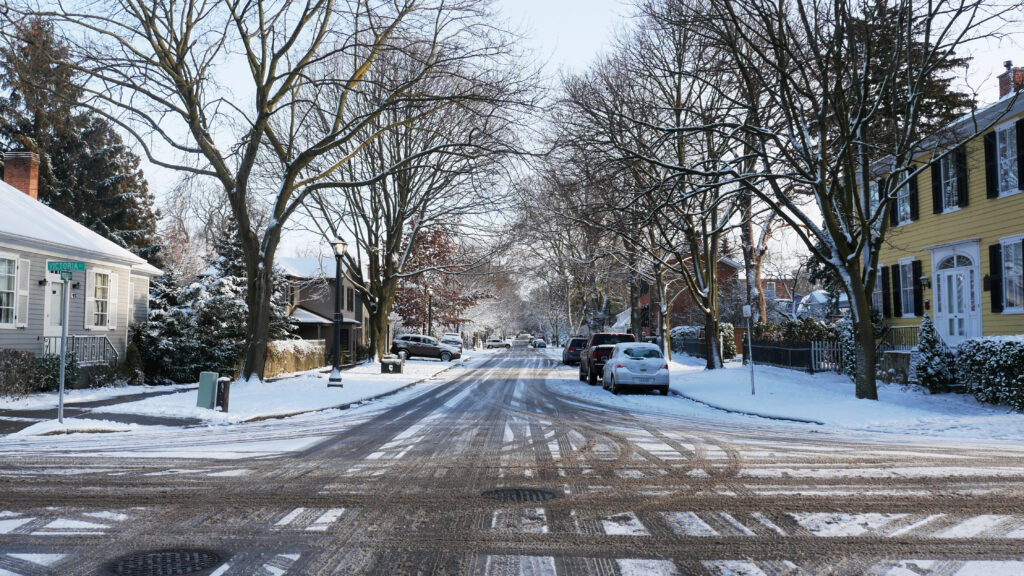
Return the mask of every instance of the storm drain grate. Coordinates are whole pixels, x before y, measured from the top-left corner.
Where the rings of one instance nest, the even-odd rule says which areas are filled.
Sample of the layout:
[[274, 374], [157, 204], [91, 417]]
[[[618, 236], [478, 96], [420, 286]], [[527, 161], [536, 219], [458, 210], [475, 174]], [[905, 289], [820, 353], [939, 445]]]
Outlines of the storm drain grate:
[[186, 549], [166, 550], [132, 553], [114, 560], [108, 566], [108, 573], [117, 576], [181, 576], [197, 574], [212, 569], [221, 563], [221, 557], [215, 552], [207, 550]]
[[505, 502], [518, 503], [543, 502], [557, 498], [558, 494], [550, 491], [530, 488], [522, 488], [509, 487], [494, 489], [483, 492], [484, 497]]

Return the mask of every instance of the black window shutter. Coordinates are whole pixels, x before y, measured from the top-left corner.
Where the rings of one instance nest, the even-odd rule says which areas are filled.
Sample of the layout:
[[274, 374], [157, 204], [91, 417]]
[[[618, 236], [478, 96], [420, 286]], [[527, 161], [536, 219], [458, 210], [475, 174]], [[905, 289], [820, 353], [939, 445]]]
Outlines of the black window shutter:
[[997, 161], [998, 156], [996, 139], [997, 135], [994, 130], [984, 135], [984, 147], [986, 174], [986, 192], [987, 198], [997, 198], [999, 194], [998, 174]]
[[915, 175], [910, 178], [908, 183], [909, 189], [909, 197], [910, 217], [911, 221], [915, 221], [919, 219], [919, 201], [918, 192], [917, 175]]
[[1015, 123], [1016, 139], [1017, 160], [1018, 182], [1018, 189], [1024, 189], [1024, 120], [1019, 120]]
[[900, 266], [901, 265], [897, 264], [891, 267], [892, 294], [893, 294], [892, 303], [892, 313], [893, 317], [898, 317], [902, 316], [902, 304], [901, 300], [902, 296], [901, 289]]
[[892, 317], [890, 280], [889, 268], [882, 265], [881, 270], [881, 279], [880, 277], [882, 296], [882, 311], [883, 317], [888, 318]]
[[960, 145], [954, 152], [954, 158], [957, 176], [958, 194], [958, 207], [966, 207], [969, 203], [969, 197], [967, 175], [967, 167], [965, 145]]
[[1002, 267], [1003, 269], [1001, 244], [994, 244], [989, 246], [990, 272], [990, 276], [989, 280], [990, 286], [991, 310], [994, 314], [1003, 312], [1003, 302]]
[[923, 316], [923, 301], [922, 268], [922, 263], [919, 259], [912, 261], [913, 289], [914, 305], [914, 314], [917, 316]]
[[941, 160], [936, 160], [931, 167], [932, 184], [933, 206], [933, 213], [938, 214], [943, 212], [942, 192]]
[[[894, 227], [898, 225], [899, 221], [899, 205], [898, 201], [899, 193], [897, 189], [897, 192], [892, 199], [888, 201], [889, 219], [890, 226]], [[878, 187], [881, 191], [881, 180]]]

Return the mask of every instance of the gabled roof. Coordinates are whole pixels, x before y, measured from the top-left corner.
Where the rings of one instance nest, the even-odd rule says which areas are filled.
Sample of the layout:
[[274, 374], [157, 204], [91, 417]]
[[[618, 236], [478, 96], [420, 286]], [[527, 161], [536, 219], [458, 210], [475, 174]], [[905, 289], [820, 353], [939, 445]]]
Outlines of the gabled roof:
[[324, 278], [333, 280], [335, 275], [335, 262], [333, 258], [323, 257], [308, 257], [304, 258], [296, 257], [276, 257], [275, 264], [285, 276], [301, 279], [315, 279]]
[[55, 253], [63, 256], [106, 261], [131, 266], [134, 271], [150, 275], [161, 275], [162, 271], [154, 267], [140, 257], [4, 182], [0, 183], [0, 241], [23, 246], [29, 249]]

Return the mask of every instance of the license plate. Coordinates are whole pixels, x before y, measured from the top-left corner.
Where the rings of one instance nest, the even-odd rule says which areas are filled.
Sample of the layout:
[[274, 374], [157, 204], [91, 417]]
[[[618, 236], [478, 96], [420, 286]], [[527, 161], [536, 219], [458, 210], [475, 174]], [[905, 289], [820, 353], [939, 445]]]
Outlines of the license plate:
[[638, 383], [643, 384], [653, 384], [655, 378], [651, 377], [638, 377], [637, 379]]

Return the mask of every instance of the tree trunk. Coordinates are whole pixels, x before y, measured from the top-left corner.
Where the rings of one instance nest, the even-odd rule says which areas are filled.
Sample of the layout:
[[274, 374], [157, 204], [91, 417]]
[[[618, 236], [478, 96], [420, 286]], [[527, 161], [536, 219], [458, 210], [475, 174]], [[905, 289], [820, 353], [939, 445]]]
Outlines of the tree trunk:
[[273, 289], [273, 267], [261, 261], [254, 274], [250, 273], [247, 283], [247, 290], [246, 299], [248, 308], [247, 323], [247, 336], [244, 351], [241, 375], [242, 379], [246, 380], [263, 378], [267, 356]]
[[658, 302], [659, 335], [664, 356], [667, 360], [671, 360], [672, 355], [668, 309], [666, 302], [666, 289], [664, 279], [664, 273], [660, 265], [655, 264], [655, 280]]
[[873, 329], [867, 295], [862, 292], [859, 297], [851, 299], [851, 306], [856, 307], [856, 318], [853, 324], [856, 338], [856, 356], [855, 393], [857, 398], [864, 399], [877, 400], [875, 349]]
[[710, 370], [721, 368], [722, 364], [721, 349], [722, 351], [720, 324], [716, 314], [705, 314], [705, 341], [706, 369]]

